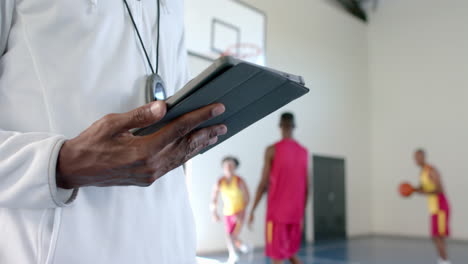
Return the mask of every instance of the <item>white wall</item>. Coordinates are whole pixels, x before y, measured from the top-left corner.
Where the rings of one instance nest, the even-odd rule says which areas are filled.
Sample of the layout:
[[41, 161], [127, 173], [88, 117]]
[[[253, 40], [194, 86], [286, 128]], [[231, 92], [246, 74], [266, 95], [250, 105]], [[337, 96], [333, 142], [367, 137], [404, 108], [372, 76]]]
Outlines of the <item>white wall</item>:
[[416, 183], [419, 172], [412, 160], [412, 151], [417, 147], [423, 147], [428, 151], [429, 159], [441, 172], [452, 206], [453, 216], [452, 220], [453, 238], [468, 239], [468, 212], [465, 205], [467, 196], [468, 178], [468, 143], [466, 139], [468, 130], [467, 100], [468, 96], [468, 2], [464, 0], [441, 1], [437, 0], [382, 0], [378, 11], [373, 15], [369, 26], [370, 54], [370, 83], [372, 90], [372, 168], [373, 184], [372, 202], [373, 231], [377, 233], [423, 236], [428, 236], [428, 214], [424, 198], [401, 199], [396, 192], [397, 184], [404, 179]]
[[[267, 49], [267, 62], [268, 66], [303, 75], [312, 92], [254, 125], [215, 149], [193, 160], [193, 176], [190, 188], [192, 193], [192, 202], [197, 225], [199, 251], [225, 250], [222, 224], [212, 224], [208, 207], [212, 186], [221, 174], [220, 159], [229, 153], [241, 159], [240, 175], [244, 176], [253, 193], [261, 173], [262, 159], [265, 148], [280, 138], [277, 123], [279, 115], [283, 110], [291, 110], [296, 114], [298, 124], [297, 139], [315, 153], [346, 158], [348, 229], [349, 235], [370, 233], [370, 127], [368, 77], [367, 39], [366, 26], [341, 11], [323, 1], [298, 0], [294, 1], [251, 0], [246, 2], [266, 11], [268, 18]], [[253, 232], [244, 231], [242, 236], [257, 246], [263, 245], [263, 238], [265, 203], [258, 208], [256, 225]]]

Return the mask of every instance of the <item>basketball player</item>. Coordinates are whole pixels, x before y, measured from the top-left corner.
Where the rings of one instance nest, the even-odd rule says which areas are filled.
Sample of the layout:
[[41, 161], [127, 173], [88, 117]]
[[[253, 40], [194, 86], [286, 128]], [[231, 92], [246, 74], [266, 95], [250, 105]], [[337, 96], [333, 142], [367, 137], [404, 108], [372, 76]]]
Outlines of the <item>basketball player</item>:
[[283, 113], [280, 120], [280, 125], [282, 136], [282, 140], [267, 148], [265, 156], [263, 172], [262, 177], [257, 189], [254, 205], [251, 210], [249, 221], [249, 226], [253, 223], [255, 210], [261, 199], [264, 193], [268, 191], [267, 215], [266, 220], [266, 255], [271, 258], [273, 264], [282, 264], [286, 259], [295, 264], [302, 263], [296, 255], [300, 248], [304, 213], [306, 204], [308, 189], [308, 151], [296, 141], [293, 138], [293, 131], [295, 127], [294, 116], [290, 113]]
[[449, 225], [450, 207], [445, 195], [444, 189], [441, 180], [441, 176], [437, 170], [426, 162], [425, 151], [420, 149], [415, 152], [414, 157], [417, 165], [421, 167], [420, 182], [420, 186], [415, 190], [416, 192], [427, 196], [428, 200], [429, 210], [431, 217], [431, 227], [432, 237], [440, 258], [439, 260], [439, 264], [449, 264], [445, 240], [449, 235], [450, 232]]
[[217, 206], [219, 193], [221, 193], [223, 204], [224, 222], [225, 224], [226, 238], [229, 255], [228, 263], [238, 263], [239, 257], [236, 252], [237, 249], [245, 254], [249, 252], [249, 248], [240, 240], [239, 236], [244, 222], [246, 209], [250, 198], [248, 188], [243, 179], [236, 174], [236, 170], [240, 164], [237, 158], [228, 156], [223, 159], [222, 164], [224, 175], [218, 181], [214, 188], [210, 207], [215, 221], [221, 221], [217, 211]]

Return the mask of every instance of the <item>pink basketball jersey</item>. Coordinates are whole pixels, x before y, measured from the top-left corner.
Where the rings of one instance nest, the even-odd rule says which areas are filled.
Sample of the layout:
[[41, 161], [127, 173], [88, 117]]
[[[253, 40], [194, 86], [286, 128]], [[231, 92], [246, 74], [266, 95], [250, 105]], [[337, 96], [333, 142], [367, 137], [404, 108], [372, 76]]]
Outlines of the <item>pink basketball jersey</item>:
[[275, 149], [270, 176], [268, 190], [268, 198], [267, 219], [277, 222], [284, 223], [301, 223], [304, 216], [306, 198], [308, 167], [308, 151], [293, 139], [285, 139], [275, 144]]

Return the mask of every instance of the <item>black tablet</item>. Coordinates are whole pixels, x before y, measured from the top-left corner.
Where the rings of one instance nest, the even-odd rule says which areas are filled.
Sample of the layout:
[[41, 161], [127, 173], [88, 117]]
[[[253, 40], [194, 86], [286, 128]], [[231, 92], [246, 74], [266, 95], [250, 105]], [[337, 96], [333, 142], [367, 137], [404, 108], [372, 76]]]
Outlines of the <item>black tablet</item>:
[[166, 116], [160, 121], [150, 126], [133, 131], [133, 135], [147, 135], [155, 132], [173, 120], [182, 115], [213, 103], [221, 103], [225, 105], [226, 110], [224, 114], [202, 124], [199, 128], [202, 128], [218, 124], [225, 124], [228, 128], [227, 134], [219, 137], [218, 143], [203, 150], [205, 152], [219, 144], [271, 113], [305, 94], [310, 90], [306, 87], [302, 77], [282, 72], [250, 63], [227, 56], [217, 60], [209, 67], [166, 101], [168, 108]]

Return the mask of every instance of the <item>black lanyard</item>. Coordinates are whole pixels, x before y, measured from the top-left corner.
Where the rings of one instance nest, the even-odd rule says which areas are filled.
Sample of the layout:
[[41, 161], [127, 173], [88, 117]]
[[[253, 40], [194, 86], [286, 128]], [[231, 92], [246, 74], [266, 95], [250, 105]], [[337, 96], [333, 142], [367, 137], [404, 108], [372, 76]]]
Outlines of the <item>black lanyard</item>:
[[157, 100], [165, 100], [167, 96], [166, 95], [165, 85], [163, 79], [158, 75], [159, 61], [159, 53], [160, 31], [160, 0], [157, 0], [157, 32], [156, 55], [156, 66], [154, 69], [153, 67], [146, 48], [141, 37], [141, 35], [135, 21], [131, 11], [127, 2], [127, 0], [123, 0], [127, 10], [132, 22], [134, 28], [136, 32], [141, 46], [143, 50], [148, 64], [151, 70], [152, 74], [148, 78], [146, 84], [146, 102], [148, 103]]
[[134, 28], [136, 32], [141, 46], [145, 54], [146, 59], [151, 70], [152, 74], [158, 73], [159, 61], [159, 53], [160, 31], [160, 0], [157, 0], [157, 30], [156, 57], [157, 55], [156, 62], [156, 66], [154, 69], [153, 67], [146, 48], [141, 37], [140, 31], [139, 30], [137, 26], [130, 8], [127, 2], [127, 0], [123, 0], [125, 4], [127, 10], [132, 22]]

